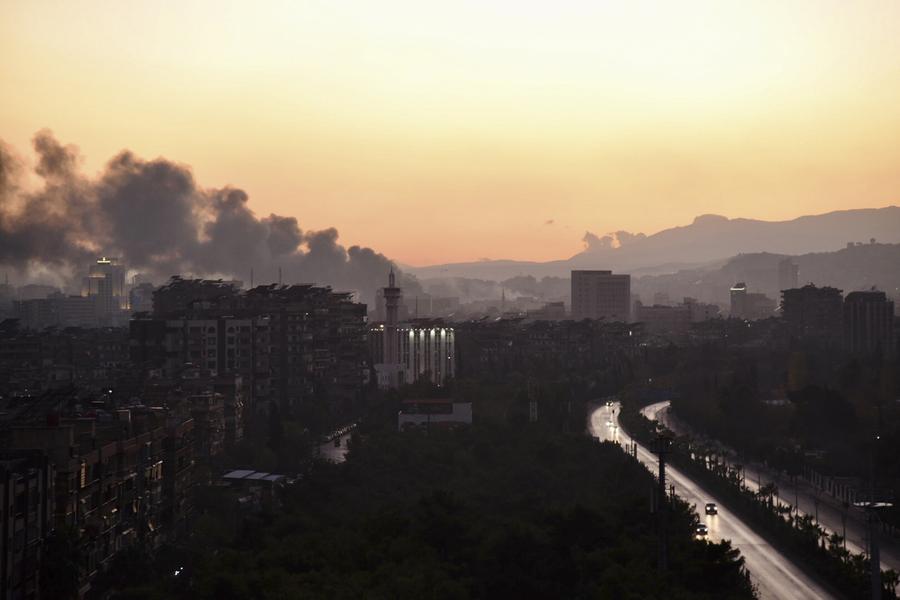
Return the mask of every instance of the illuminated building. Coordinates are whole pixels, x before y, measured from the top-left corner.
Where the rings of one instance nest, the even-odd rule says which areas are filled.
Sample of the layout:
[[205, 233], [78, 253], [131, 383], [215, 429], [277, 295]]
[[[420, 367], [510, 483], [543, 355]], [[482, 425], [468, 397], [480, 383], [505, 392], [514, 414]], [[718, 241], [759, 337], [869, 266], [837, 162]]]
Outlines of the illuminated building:
[[128, 314], [124, 312], [127, 307], [128, 298], [125, 289], [125, 267], [119, 264], [117, 258], [100, 257], [89, 269], [88, 276], [84, 278], [83, 283], [82, 296], [95, 298], [98, 323], [102, 325], [114, 325], [124, 321]]
[[396, 286], [393, 269], [389, 276], [389, 286], [382, 290], [385, 306], [385, 322], [372, 327], [369, 332], [370, 349], [379, 387], [384, 388], [395, 388], [406, 383], [427, 379], [439, 386], [455, 375], [455, 330], [438, 320], [414, 320], [407, 323], [399, 323], [398, 312], [402, 299], [402, 290]]

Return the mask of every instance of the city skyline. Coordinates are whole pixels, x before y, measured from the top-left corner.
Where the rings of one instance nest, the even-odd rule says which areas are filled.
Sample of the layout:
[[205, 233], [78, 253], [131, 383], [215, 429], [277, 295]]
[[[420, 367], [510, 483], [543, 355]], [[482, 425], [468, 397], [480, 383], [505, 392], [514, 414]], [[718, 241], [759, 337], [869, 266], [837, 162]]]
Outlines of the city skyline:
[[[174, 8], [131, 5], [112, 8], [98, 3], [9, 3], [0, 8], [0, 50], [12, 57], [0, 73], [6, 94], [0, 106], [0, 137], [28, 162], [30, 138], [43, 127], [81, 150], [83, 171], [91, 176], [124, 147], [149, 160], [160, 156], [189, 166], [200, 185], [218, 188], [233, 185], [248, 191], [250, 209], [261, 217], [271, 212], [296, 217], [303, 231], [338, 228], [342, 243], [368, 246], [399, 262], [416, 266], [488, 258], [550, 260], [580, 252], [584, 232], [632, 231], [650, 234], [709, 213], [774, 221], [842, 209], [896, 204], [900, 154], [891, 140], [900, 123], [900, 44], [890, 28], [900, 14], [896, 3], [873, 1], [853, 4], [794, 1], [789, 3], [596, 6], [571, 2], [555, 8], [503, 3], [491, 6], [392, 3], [375, 10], [363, 4], [267, 5], [220, 10], [203, 1]], [[437, 236], [425, 222], [441, 226]]]
[[108, 0], [5, 0], [0, 6], [0, 377], [0, 600], [308, 598], [604, 598], [772, 600], [897, 599], [900, 582], [900, 50], [899, 0], [480, 1], [390, 0], [112, 2]]

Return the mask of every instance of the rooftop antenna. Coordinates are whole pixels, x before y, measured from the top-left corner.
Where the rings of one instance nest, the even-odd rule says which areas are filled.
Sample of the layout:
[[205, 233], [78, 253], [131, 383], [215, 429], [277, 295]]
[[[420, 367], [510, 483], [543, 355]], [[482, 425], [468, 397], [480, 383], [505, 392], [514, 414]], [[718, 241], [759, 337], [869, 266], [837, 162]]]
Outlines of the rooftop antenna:
[[279, 285], [282, 285], [282, 269], [279, 265], [278, 270], [278, 281]]
[[250, 288], [252, 289], [254, 286], [254, 272], [252, 267], [251, 266], [250, 273]]

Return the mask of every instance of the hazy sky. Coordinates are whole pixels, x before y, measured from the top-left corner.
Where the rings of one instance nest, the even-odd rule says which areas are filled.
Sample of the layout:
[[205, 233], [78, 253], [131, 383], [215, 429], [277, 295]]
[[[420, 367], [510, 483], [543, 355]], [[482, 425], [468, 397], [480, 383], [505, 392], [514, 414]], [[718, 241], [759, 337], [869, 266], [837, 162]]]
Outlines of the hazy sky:
[[116, 151], [128, 147], [144, 158], [162, 156], [191, 165], [202, 186], [233, 185], [246, 189], [255, 212], [294, 215], [305, 230], [337, 226], [344, 244], [367, 244], [399, 261], [416, 265], [490, 257], [545, 260], [576, 254], [585, 229], [599, 234], [619, 229], [650, 233], [706, 213], [777, 219], [844, 208], [882, 206], [900, 202], [900, 1], [792, 0], [638, 2], [486, 0], [228, 2], [212, 1], [153, 2], [2, 0], [0, 12], [0, 137], [27, 158], [33, 134], [49, 127], [61, 141], [80, 146], [88, 172], [96, 172]]

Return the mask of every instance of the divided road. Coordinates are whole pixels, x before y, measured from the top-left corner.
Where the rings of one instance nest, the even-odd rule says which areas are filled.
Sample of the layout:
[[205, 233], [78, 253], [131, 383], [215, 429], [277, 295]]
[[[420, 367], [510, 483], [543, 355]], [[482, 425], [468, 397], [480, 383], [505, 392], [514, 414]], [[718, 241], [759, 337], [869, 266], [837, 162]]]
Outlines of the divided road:
[[[775, 482], [779, 489], [778, 501], [783, 504], [797, 505], [800, 514], [818, 516], [818, 523], [829, 533], [842, 533], [846, 531], [846, 548], [853, 553], [866, 553], [868, 544], [868, 534], [865, 514], [860, 509], [852, 508], [844, 513], [836, 502], [823, 495], [818, 498], [818, 506], [814, 491], [810, 494], [811, 486], [796, 485], [786, 477], [775, 478], [769, 470], [752, 464], [744, 464], [745, 485], [754, 492], [767, 483]], [[684, 424], [671, 417], [669, 401], [664, 401], [645, 407], [641, 412], [648, 419], [661, 422], [677, 435], [682, 435], [691, 432]], [[881, 566], [883, 570], [890, 569], [900, 572], [900, 549], [895, 541], [880, 535], [880, 550]]]
[[[757, 587], [760, 597], [764, 599], [820, 599], [835, 598], [831, 594], [792, 563], [781, 553], [753, 531], [723, 506], [719, 500], [696, 483], [671, 466], [667, 466], [667, 485], [674, 485], [676, 494], [696, 507], [702, 507], [708, 502], [715, 502], [719, 506], [718, 516], [700, 515], [701, 521], [708, 526], [710, 540], [728, 539], [743, 555], [752, 580]], [[602, 440], [628, 445], [634, 441], [622, 429], [618, 421], [619, 405], [615, 404], [611, 407], [601, 406], [591, 414], [589, 428], [592, 435]], [[639, 443], [637, 447], [637, 457], [651, 472], [656, 473], [658, 469], [657, 457]]]

